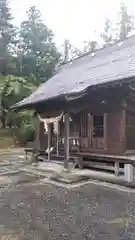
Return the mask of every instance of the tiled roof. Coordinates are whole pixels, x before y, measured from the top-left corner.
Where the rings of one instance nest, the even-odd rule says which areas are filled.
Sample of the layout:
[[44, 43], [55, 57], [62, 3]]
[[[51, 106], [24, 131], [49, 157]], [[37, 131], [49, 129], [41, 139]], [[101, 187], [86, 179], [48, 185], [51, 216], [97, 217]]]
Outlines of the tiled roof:
[[126, 39], [122, 42], [116, 43], [105, 48], [100, 49], [93, 53], [88, 54], [75, 60], [60, 67], [59, 71], [51, 78], [46, 82], [39, 86], [37, 90], [28, 97], [24, 99], [20, 102], [15, 105], [15, 107], [20, 107], [25, 106], [39, 102], [43, 102], [49, 99], [55, 98], [59, 96], [64, 95], [81, 92], [87, 88], [95, 85], [104, 84], [115, 81], [120, 80], [127, 79], [135, 76], [135, 35]]

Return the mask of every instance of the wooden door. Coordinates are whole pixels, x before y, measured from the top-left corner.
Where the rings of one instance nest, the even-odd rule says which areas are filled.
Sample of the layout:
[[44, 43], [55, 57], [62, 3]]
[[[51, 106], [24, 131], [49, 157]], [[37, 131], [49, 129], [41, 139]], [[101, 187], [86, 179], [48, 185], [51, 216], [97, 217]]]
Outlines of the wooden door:
[[80, 117], [80, 150], [84, 151], [88, 151], [89, 147], [89, 139], [88, 128], [89, 124], [88, 117], [88, 113], [83, 113]]
[[102, 149], [106, 150], [107, 148], [107, 114], [105, 113], [102, 115], [95, 115], [91, 116], [92, 120], [92, 128], [91, 135], [92, 133], [91, 140], [92, 138], [91, 143], [91, 148], [95, 150], [97, 149], [98, 150]]
[[80, 148], [82, 151], [101, 150], [106, 150], [107, 148], [107, 113], [103, 113], [102, 115], [95, 115], [90, 113], [86, 113], [86, 114], [81, 115], [80, 134]]

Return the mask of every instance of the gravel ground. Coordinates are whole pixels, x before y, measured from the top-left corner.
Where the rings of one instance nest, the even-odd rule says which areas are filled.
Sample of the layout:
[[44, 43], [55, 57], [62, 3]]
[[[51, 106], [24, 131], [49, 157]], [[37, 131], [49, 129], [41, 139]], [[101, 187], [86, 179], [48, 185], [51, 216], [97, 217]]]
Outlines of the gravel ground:
[[0, 186], [0, 239], [15, 239], [48, 240], [60, 239], [68, 240], [66, 239], [73, 240], [91, 239], [100, 240], [128, 240], [135, 239], [135, 194], [126, 192], [120, 192], [120, 191], [102, 186], [95, 185], [91, 183], [82, 187], [70, 190], [53, 186], [48, 184], [44, 184], [34, 177], [25, 173], [20, 173], [20, 175], [8, 176], [11, 180], [7, 182], [7, 175], [5, 178], [5, 185], [4, 183], [4, 178]]
[[96, 240], [130, 240], [135, 239], [135, 193], [124, 192], [103, 186], [95, 185], [91, 183], [87, 185], [70, 190], [58, 187], [45, 183], [41, 183], [39, 178], [22, 172], [22, 173], [11, 175], [12, 170], [18, 170], [20, 166], [24, 166], [25, 164], [18, 160], [18, 156], [10, 154], [6, 156], [2, 156], [0, 160], [4, 163], [6, 157], [7, 164], [3, 166], [0, 166], [0, 173], [8, 172], [8, 175], [0, 176], [0, 240], [24, 240], [28, 239], [35, 240], [56, 240], [54, 239], [63, 240], [89, 240], [87, 239]]

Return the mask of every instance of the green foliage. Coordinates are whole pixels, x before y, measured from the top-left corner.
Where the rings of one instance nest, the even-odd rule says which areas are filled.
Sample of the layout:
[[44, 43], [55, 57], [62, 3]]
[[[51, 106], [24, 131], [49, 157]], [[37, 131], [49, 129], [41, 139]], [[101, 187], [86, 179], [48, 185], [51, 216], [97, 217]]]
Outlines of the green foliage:
[[4, 57], [8, 50], [8, 45], [11, 40], [12, 36], [13, 27], [11, 23], [12, 18], [10, 12], [9, 7], [8, 9], [8, 4], [7, 0], [0, 0], [0, 54]]
[[135, 17], [131, 15], [128, 11], [128, 9], [126, 5], [122, 2], [120, 6], [120, 9], [118, 15], [118, 20], [117, 22], [112, 24], [112, 22], [108, 19], [106, 19], [104, 26], [103, 32], [101, 33], [101, 37], [103, 40], [103, 45], [106, 46], [115, 42], [116, 41], [123, 40], [127, 37], [134, 31], [135, 27]]
[[123, 40], [125, 38], [135, 29], [135, 17], [129, 14], [127, 7], [124, 3], [121, 3], [120, 8], [119, 16], [119, 20], [117, 24], [117, 39]]
[[18, 141], [23, 144], [27, 143], [28, 141], [32, 141], [34, 140], [35, 132], [33, 115], [33, 111], [28, 111], [29, 110], [25, 111], [22, 111], [18, 113], [14, 113], [13, 116], [12, 120], [14, 124], [14, 127], [16, 127], [16, 133]]
[[18, 46], [19, 49], [18, 53], [19, 52], [18, 56], [20, 59], [21, 65], [22, 75], [28, 77], [32, 74], [34, 74], [39, 84], [42, 80], [43, 77], [45, 81], [46, 80], [50, 77], [51, 77], [55, 70], [55, 67], [58, 62], [60, 55], [57, 50], [54, 42], [53, 39], [54, 36], [52, 31], [43, 23], [40, 11], [35, 8], [37, 7], [33, 6], [32, 6], [27, 13], [27, 20], [22, 22], [21, 24], [20, 33], [20, 38], [21, 40]]
[[[31, 94], [41, 82], [49, 79], [54, 73], [60, 61], [60, 54], [58, 51], [54, 42], [54, 35], [52, 31], [48, 26], [44, 24], [40, 11], [34, 6], [29, 8], [25, 21], [23, 21], [18, 29], [12, 24], [12, 17], [8, 0], [0, 0], [0, 74], [3, 74], [0, 78], [0, 118], [3, 128], [7, 128], [7, 125], [14, 129], [20, 142], [24, 143], [34, 138], [33, 112], [29, 111], [25, 111], [17, 113], [13, 112], [9, 113], [8, 109], [13, 104], [21, 100]], [[106, 46], [118, 40], [122, 40], [134, 31], [134, 17], [129, 14], [127, 7], [123, 2], [120, 7], [119, 18], [117, 23], [113, 23], [108, 19], [106, 19], [103, 31], [102, 30], [101, 36], [103, 41], [103, 45]], [[73, 58], [79, 57], [90, 51], [95, 51], [99, 46], [96, 40], [92, 41], [88, 41], [84, 43], [84, 47], [82, 50], [78, 49], [67, 40], [64, 41], [64, 56], [62, 60], [64, 62], [68, 61], [70, 57]]]
[[24, 110], [26, 111], [14, 112], [13, 117], [14, 125], [16, 125], [19, 129], [21, 126], [22, 125], [29, 125], [33, 120], [33, 116], [34, 112], [29, 110]]
[[22, 124], [20, 129], [19, 130], [19, 134], [20, 132], [18, 139], [21, 144], [25, 144], [30, 141], [34, 141], [35, 132], [32, 124], [27, 124], [23, 126]]
[[46, 80], [55, 72], [55, 68], [59, 61], [60, 55], [57, 49], [53, 40], [54, 35], [52, 31], [46, 26], [42, 20], [41, 12], [34, 6], [30, 7], [29, 11], [27, 13], [27, 19], [21, 23], [21, 27], [17, 29], [11, 22], [12, 18], [9, 7], [8, 0], [0, 0], [0, 72], [4, 75], [12, 75], [24, 77], [29, 79], [31, 75], [35, 75], [36, 85], [41, 83], [41, 81]]
[[98, 47], [98, 43], [95, 41], [87, 41], [86, 43], [85, 41], [84, 48], [84, 53], [90, 52], [94, 52]]
[[2, 125], [5, 129], [6, 125], [6, 120], [8, 112], [9, 107], [19, 101], [26, 97], [36, 89], [36, 87], [30, 82], [23, 78], [11, 76], [7, 76], [5, 77], [0, 77], [0, 94], [1, 98], [0, 105], [0, 117]]
[[[30, 53], [36, 55], [37, 57], [40, 56], [40, 57], [45, 55], [46, 51], [46, 47], [50, 47], [51, 49], [51, 45], [47, 46], [48, 43], [54, 43], [52, 42], [53, 38], [53, 34], [51, 30], [43, 23], [41, 18], [41, 14], [39, 10], [37, 10], [35, 6], [32, 6], [27, 13], [27, 21], [22, 22], [21, 27], [20, 33], [22, 40], [23, 44], [23, 48], [26, 53]], [[48, 53], [48, 50], [47, 51]]]
[[4, 108], [7, 109], [13, 104], [27, 96], [34, 90], [35, 90], [35, 86], [30, 82], [29, 82], [25, 79], [20, 77], [8, 76], [4, 77], [0, 77], [0, 85], [1, 99], [1, 103]]
[[9, 54], [12, 43], [13, 44], [16, 33], [15, 29], [11, 22], [12, 18], [9, 7], [8, 6], [8, 0], [0, 0], [0, 58], [0, 70], [5, 76], [7, 73], [7, 67]]
[[114, 38], [113, 33], [112, 24], [110, 20], [108, 19], [107, 18], [104, 25], [104, 29], [102, 33], [101, 32], [101, 37], [103, 40], [103, 45], [106, 46], [114, 42]]
[[30, 7], [29, 11], [27, 13], [27, 19], [21, 23], [19, 30], [12, 24], [12, 18], [9, 6], [8, 0], [0, 0], [0, 73], [2, 73], [2, 77], [0, 74], [0, 121], [4, 129], [8, 126], [12, 127], [17, 135], [20, 142], [25, 142], [29, 140], [33, 140], [34, 136], [34, 130], [32, 113], [28, 111], [17, 113], [8, 111], [10, 106], [21, 100], [31, 94], [37, 87], [41, 82], [47, 80], [55, 71], [56, 66], [59, 61], [60, 55], [56, 48], [53, 38], [54, 36], [52, 31], [43, 23], [41, 14], [39, 10], [34, 6]]

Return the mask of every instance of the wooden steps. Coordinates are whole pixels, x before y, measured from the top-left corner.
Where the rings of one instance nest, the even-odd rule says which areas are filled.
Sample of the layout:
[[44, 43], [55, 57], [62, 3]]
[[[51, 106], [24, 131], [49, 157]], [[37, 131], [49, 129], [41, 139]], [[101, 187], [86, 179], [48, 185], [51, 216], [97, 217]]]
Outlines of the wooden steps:
[[[86, 167], [100, 171], [107, 171], [111, 172], [113, 171], [117, 176], [117, 172], [120, 173], [124, 173], [124, 164], [130, 164], [135, 165], [135, 156], [134, 158], [129, 156], [123, 155], [114, 155], [104, 154], [85, 152], [77, 152], [79, 153], [74, 152], [72, 153], [70, 153], [70, 155], [69, 162], [80, 168]], [[62, 163], [64, 163], [64, 157], [65, 159], [64, 152], [64, 151], [57, 156], [56, 152], [52, 152], [50, 155], [50, 160], [54, 161], [58, 161]], [[46, 150], [40, 150], [38, 155], [37, 158], [39, 161], [43, 161], [48, 159], [48, 154], [44, 151]], [[32, 152], [33, 152], [33, 149], [25, 149], [25, 151]]]
[[[51, 154], [50, 156], [50, 160], [53, 160], [60, 161], [64, 162], [64, 155], [61, 155], [57, 156], [57, 154]], [[70, 156], [69, 159], [70, 162], [75, 162], [78, 158], [78, 161], [80, 157], [78, 156]], [[43, 160], [43, 159], [47, 159], [48, 155], [47, 157], [47, 153], [46, 155], [40, 155], [38, 158], [38, 159]]]

